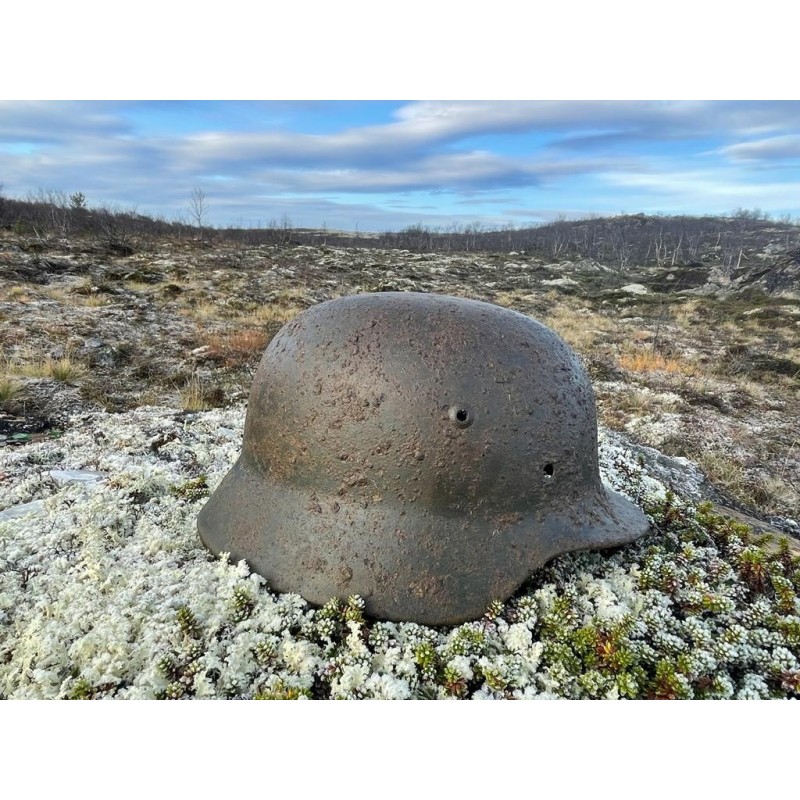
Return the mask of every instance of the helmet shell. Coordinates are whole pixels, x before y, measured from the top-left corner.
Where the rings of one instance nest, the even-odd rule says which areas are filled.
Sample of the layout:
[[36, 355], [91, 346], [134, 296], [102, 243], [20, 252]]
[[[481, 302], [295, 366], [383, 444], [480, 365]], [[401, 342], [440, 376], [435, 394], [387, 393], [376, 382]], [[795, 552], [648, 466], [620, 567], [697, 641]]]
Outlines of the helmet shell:
[[233, 560], [244, 559], [278, 591], [297, 592], [318, 605], [335, 596], [362, 595], [367, 613], [380, 618], [450, 625], [480, 617], [491, 600], [508, 598], [532, 572], [558, 553], [628, 544], [648, 530], [646, 515], [629, 501], [603, 487], [598, 468], [596, 408], [590, 381], [575, 352], [549, 328], [521, 314], [483, 302], [433, 294], [390, 292], [350, 296], [313, 306], [284, 326], [267, 347], [254, 379], [246, 418], [242, 455], [199, 514], [200, 539], [215, 553], [229, 552]]

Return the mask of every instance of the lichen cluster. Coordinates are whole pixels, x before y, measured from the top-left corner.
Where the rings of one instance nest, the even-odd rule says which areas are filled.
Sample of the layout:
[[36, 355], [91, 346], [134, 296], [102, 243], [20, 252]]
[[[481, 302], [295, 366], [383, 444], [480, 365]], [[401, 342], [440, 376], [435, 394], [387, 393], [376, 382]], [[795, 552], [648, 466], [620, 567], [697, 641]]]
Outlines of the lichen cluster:
[[[746, 527], [677, 498], [615, 444], [601, 446], [601, 468], [606, 481], [644, 506], [653, 523], [652, 531], [635, 544], [614, 551], [571, 554], [553, 560], [506, 602], [492, 602], [480, 620], [445, 629], [366, 618], [361, 597], [333, 599], [321, 608], [311, 608], [298, 594], [276, 594], [244, 565], [213, 558], [197, 540], [196, 513], [238, 455], [244, 411], [240, 408], [182, 417], [166, 409], [144, 409], [120, 415], [97, 414], [59, 439], [4, 453], [0, 468], [13, 488], [3, 495], [3, 505], [43, 500], [40, 514], [0, 522], [0, 698], [252, 698], [256, 699], [349, 698], [759, 698], [800, 696], [800, 566], [785, 547], [770, 556]], [[50, 470], [84, 468], [106, 473], [107, 480], [88, 486], [53, 483]]]

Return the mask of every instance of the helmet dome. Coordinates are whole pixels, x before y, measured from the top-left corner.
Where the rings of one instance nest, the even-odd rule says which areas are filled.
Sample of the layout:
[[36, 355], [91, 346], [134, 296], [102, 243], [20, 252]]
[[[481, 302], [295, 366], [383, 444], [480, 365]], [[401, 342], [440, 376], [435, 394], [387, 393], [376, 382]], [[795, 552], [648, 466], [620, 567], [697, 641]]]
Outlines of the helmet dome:
[[245, 559], [275, 590], [296, 592], [318, 605], [334, 596], [361, 595], [371, 616], [431, 624], [453, 624], [480, 617], [491, 600], [507, 598], [534, 570], [559, 553], [631, 543], [649, 528], [645, 515], [629, 501], [603, 487], [598, 468], [596, 410], [590, 380], [572, 349], [547, 327], [519, 313], [486, 303], [434, 294], [391, 292], [344, 297], [312, 307], [284, 326], [267, 347], [253, 382], [246, 419], [242, 454], [198, 516], [200, 538], [214, 553], [229, 552], [233, 560]]

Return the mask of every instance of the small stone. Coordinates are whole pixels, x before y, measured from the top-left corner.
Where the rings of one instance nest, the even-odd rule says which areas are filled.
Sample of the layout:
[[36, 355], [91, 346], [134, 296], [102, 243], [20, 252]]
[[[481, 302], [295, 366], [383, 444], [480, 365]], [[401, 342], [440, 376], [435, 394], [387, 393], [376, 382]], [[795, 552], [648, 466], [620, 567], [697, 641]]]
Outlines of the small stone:
[[548, 286], [577, 286], [580, 284], [578, 282], [568, 277], [559, 278], [548, 280], [543, 280], [541, 284]]
[[48, 473], [56, 482], [61, 484], [76, 483], [94, 483], [104, 479], [108, 476], [103, 473], [86, 470], [52, 470]]
[[41, 515], [44, 511], [44, 500], [36, 500], [31, 502], [26, 503], [10, 507], [0, 512], [0, 522], [12, 519], [20, 518], [30, 514]]

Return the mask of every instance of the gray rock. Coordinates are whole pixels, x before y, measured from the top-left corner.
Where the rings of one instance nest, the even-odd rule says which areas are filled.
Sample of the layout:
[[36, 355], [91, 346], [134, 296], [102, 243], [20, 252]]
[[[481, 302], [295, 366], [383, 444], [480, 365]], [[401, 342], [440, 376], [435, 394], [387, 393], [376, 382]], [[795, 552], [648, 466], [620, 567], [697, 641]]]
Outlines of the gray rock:
[[687, 458], [668, 456], [653, 448], [636, 443], [618, 431], [603, 429], [603, 438], [616, 446], [630, 451], [641, 458], [645, 471], [668, 487], [674, 488], [682, 495], [695, 500], [706, 499], [710, 493], [710, 487], [704, 475], [697, 465]]
[[104, 479], [108, 476], [103, 473], [87, 470], [52, 470], [48, 473], [55, 481], [61, 484], [76, 483], [95, 483]]
[[10, 507], [0, 512], [0, 522], [23, 517], [30, 514], [40, 515], [44, 513], [44, 500], [36, 500], [34, 501]]
[[649, 293], [649, 290], [644, 285], [637, 283], [632, 283], [621, 287], [620, 291], [626, 292], [627, 293], [640, 295]]

